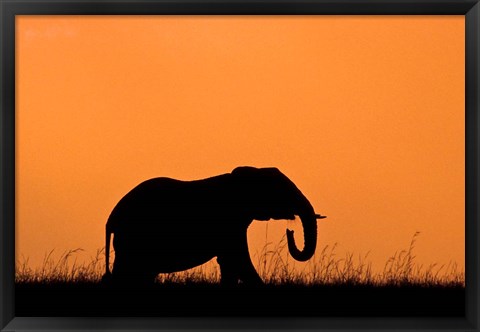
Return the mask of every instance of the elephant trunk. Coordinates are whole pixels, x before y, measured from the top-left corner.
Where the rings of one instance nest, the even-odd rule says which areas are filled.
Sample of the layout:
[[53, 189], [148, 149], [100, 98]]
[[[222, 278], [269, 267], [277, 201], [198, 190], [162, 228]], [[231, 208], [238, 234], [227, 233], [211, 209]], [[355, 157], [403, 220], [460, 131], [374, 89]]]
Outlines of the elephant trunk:
[[290, 253], [293, 258], [298, 261], [306, 261], [310, 259], [314, 254], [316, 249], [317, 237], [317, 218], [321, 218], [323, 217], [315, 214], [312, 207], [312, 209], [306, 213], [300, 214], [300, 218], [302, 223], [304, 235], [304, 248], [301, 252], [297, 247], [295, 243], [294, 236], [294, 231], [287, 229], [286, 232], [288, 247]]

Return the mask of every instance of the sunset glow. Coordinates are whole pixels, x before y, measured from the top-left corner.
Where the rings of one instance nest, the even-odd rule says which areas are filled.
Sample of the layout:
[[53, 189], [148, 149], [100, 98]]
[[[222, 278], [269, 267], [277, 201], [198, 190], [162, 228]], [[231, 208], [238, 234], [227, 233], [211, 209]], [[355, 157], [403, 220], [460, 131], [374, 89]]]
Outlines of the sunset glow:
[[[318, 221], [318, 248], [337, 243], [339, 256], [347, 252], [368, 256], [375, 268], [380, 270], [388, 257], [408, 246], [414, 233], [420, 232], [415, 249], [419, 265], [456, 263], [464, 269], [465, 245], [465, 70], [465, 16], [101, 16], [16, 16], [16, 256], [29, 257], [31, 266], [41, 265], [45, 253], [80, 248], [85, 250], [78, 259], [87, 259], [104, 246], [105, 224], [110, 212], [121, 197], [140, 182], [153, 177], [165, 176], [185, 180], [199, 179], [229, 172], [238, 166], [277, 167], [293, 181], [308, 198], [318, 213], [329, 217]], [[279, 243], [287, 227], [295, 229], [296, 243], [303, 243], [299, 221], [255, 221], [249, 228], [250, 253], [252, 257], [268, 242]]]

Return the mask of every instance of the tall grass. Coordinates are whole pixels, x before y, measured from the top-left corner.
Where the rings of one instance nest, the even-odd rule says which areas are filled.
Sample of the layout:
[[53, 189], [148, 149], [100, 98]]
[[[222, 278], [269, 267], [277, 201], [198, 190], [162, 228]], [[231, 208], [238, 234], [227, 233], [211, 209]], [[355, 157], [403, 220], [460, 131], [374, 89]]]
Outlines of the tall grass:
[[52, 250], [45, 255], [41, 267], [32, 270], [29, 264], [29, 259], [24, 257], [16, 262], [15, 275], [15, 281], [19, 283], [46, 283], [44, 284], [57, 283], [96, 282], [100, 281], [105, 269], [104, 253], [104, 249], [97, 250], [95, 255], [87, 262], [81, 264], [77, 263], [77, 255], [84, 250], [78, 247], [77, 249], [65, 251], [61, 253], [59, 258], [55, 259], [54, 256], [55, 250]]
[[[387, 259], [381, 272], [372, 273], [372, 264], [368, 260], [369, 253], [362, 256], [347, 253], [340, 257], [336, 254], [337, 244], [327, 246], [316, 252], [313, 258], [306, 263], [298, 264], [288, 254], [288, 249], [285, 236], [275, 245], [269, 242], [265, 244], [261, 251], [254, 254], [253, 258], [256, 269], [266, 284], [273, 285], [288, 284], [310, 286], [327, 285], [366, 286], [422, 286], [465, 287], [465, 279], [464, 272], [459, 270], [455, 263], [444, 265], [431, 264], [426, 267], [416, 264], [414, 250], [419, 233], [417, 231], [413, 236], [408, 248], [395, 253]], [[29, 267], [28, 259], [23, 258], [17, 262], [15, 279], [17, 283], [66, 283], [87, 282], [96, 283], [100, 281], [104, 271], [104, 249], [98, 250], [88, 263], [77, 264], [77, 256], [83, 249], [75, 249], [62, 253], [58, 259], [53, 258], [53, 250], [45, 255], [41, 268], [33, 269]], [[159, 275], [156, 281], [163, 284], [216, 283], [220, 281], [220, 271], [214, 259], [205, 264], [186, 271]]]
[[338, 257], [336, 251], [338, 245], [326, 246], [321, 250], [310, 260], [299, 269], [297, 263], [293, 260], [289, 260], [289, 256], [285, 254], [287, 249], [285, 237], [275, 246], [268, 242], [257, 257], [257, 270], [264, 281], [269, 284], [284, 284], [288, 283], [310, 285], [341, 285], [364, 286], [406, 286], [411, 285], [434, 286], [465, 286], [465, 277], [464, 272], [459, 270], [456, 263], [451, 263], [444, 265], [431, 264], [426, 267], [415, 263], [414, 249], [419, 232], [415, 232], [408, 248], [394, 253], [385, 263], [382, 272], [372, 273], [372, 263], [368, 261], [369, 252], [364, 255], [355, 255], [347, 252], [344, 256]]

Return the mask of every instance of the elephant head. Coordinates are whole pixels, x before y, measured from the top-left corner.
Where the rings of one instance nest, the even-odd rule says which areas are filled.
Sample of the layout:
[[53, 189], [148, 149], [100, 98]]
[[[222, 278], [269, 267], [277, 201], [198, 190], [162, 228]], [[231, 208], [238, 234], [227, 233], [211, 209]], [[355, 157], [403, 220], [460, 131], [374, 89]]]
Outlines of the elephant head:
[[232, 171], [232, 175], [235, 180], [238, 193], [242, 199], [241, 204], [243, 211], [248, 218], [258, 220], [281, 219], [294, 220], [296, 215], [300, 217], [302, 223], [304, 235], [304, 248], [301, 252], [297, 247], [295, 243], [293, 230], [286, 229], [287, 240], [289, 251], [292, 257], [299, 261], [305, 261], [311, 258], [314, 254], [316, 248], [317, 236], [317, 219], [326, 217], [316, 214], [313, 207], [309, 201], [291, 180], [276, 168], [257, 168], [246, 166], [242, 167], [238, 167]]

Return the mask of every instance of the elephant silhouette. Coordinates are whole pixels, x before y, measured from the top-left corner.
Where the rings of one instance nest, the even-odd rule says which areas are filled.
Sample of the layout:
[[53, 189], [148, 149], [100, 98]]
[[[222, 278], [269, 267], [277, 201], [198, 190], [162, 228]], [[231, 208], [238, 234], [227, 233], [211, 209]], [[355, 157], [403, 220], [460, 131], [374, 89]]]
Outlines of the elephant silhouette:
[[[276, 168], [257, 168], [248, 166], [236, 167], [232, 172], [200, 180], [186, 181], [164, 177], [152, 178], [141, 183], [126, 194], [113, 209], [106, 224], [106, 272], [102, 280], [114, 280], [132, 283], [152, 283], [158, 274], [186, 270], [205, 263], [215, 257], [220, 267], [222, 285], [236, 285], [240, 281], [247, 285], [259, 285], [263, 284], [250, 259], [247, 241], [247, 229], [253, 220], [286, 219], [293, 220], [297, 214], [302, 221], [304, 236], [304, 250], [297, 249], [292, 230], [286, 230], [289, 253], [297, 261], [306, 261], [312, 257], [316, 249], [317, 233], [317, 219], [325, 217], [315, 213], [312, 205], [291, 180]], [[111, 235], [113, 233], [113, 245], [115, 256], [112, 273], [109, 268], [109, 259]]]

